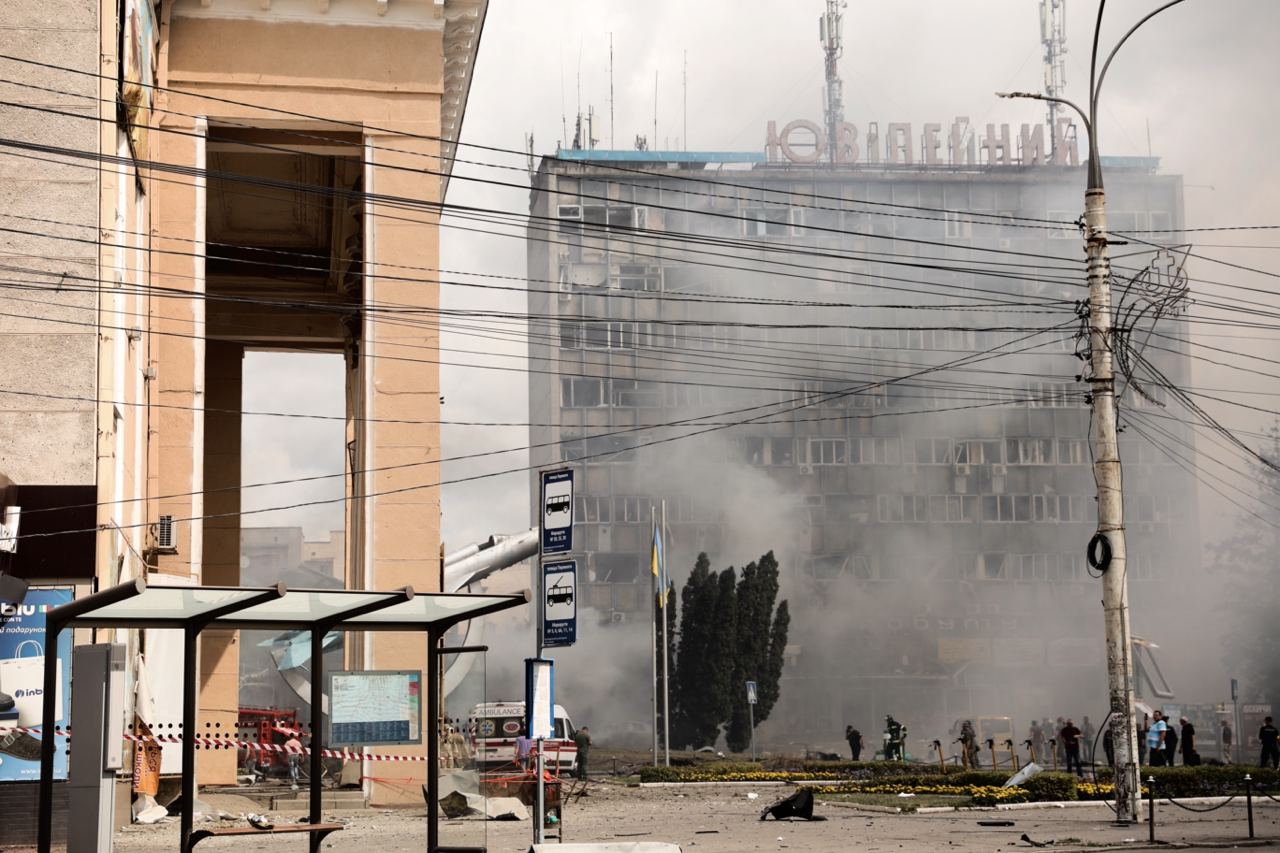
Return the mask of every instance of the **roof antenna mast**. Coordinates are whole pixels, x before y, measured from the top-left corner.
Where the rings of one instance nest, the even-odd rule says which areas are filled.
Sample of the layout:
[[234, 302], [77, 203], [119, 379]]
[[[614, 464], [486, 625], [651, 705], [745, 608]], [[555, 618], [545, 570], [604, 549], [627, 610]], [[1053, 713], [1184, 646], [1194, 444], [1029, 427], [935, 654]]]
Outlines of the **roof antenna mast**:
[[[1044, 70], [1045, 78], [1044, 95], [1059, 99], [1065, 95], [1065, 78], [1066, 28], [1065, 24], [1066, 0], [1040, 0], [1041, 26], [1041, 40], [1044, 47]], [[1048, 101], [1048, 118], [1051, 155], [1056, 163], [1058, 113], [1061, 107], [1058, 102]]]
[[823, 43], [825, 58], [826, 92], [825, 117], [828, 155], [832, 164], [837, 162], [837, 143], [839, 127], [844, 122], [842, 95], [842, 82], [838, 73], [838, 60], [842, 54], [842, 26], [843, 10], [846, 4], [843, 0], [827, 0], [825, 13], [820, 19], [820, 39]]

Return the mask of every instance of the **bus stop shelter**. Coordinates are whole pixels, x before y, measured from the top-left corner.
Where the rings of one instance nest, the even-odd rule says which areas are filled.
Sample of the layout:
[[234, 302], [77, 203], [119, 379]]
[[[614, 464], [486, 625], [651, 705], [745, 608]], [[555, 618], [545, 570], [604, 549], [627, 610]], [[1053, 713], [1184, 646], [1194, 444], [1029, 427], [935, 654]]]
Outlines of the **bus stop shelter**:
[[186, 853], [192, 846], [195, 789], [195, 739], [199, 676], [196, 641], [205, 628], [309, 631], [311, 640], [310, 702], [312, 713], [309, 791], [310, 850], [317, 851], [327, 831], [320, 828], [322, 756], [325, 747], [323, 641], [329, 631], [418, 632], [426, 635], [427, 663], [424, 737], [427, 741], [427, 852], [441, 851], [438, 841], [438, 784], [441, 651], [440, 642], [446, 631], [460, 622], [526, 604], [528, 595], [417, 594], [410, 588], [393, 591], [345, 590], [287, 590], [283, 584], [265, 588], [149, 585], [143, 577], [56, 607], [46, 614], [44, 684], [37, 842], [39, 853], [51, 853], [58, 637], [63, 630], [79, 627], [121, 629], [180, 629], [184, 633], [183, 720], [180, 814], [180, 853]]

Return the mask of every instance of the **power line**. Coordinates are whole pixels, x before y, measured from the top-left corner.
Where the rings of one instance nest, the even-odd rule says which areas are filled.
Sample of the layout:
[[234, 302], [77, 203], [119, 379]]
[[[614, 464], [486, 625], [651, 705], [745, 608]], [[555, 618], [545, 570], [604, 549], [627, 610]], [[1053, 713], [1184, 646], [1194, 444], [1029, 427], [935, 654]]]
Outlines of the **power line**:
[[[701, 427], [693, 432], [641, 442], [630, 447], [583, 455], [577, 461], [581, 462], [613, 456], [647, 447], [660, 445], [762, 421], [767, 418], [802, 410], [908, 379], [959, 366], [975, 359], [979, 360], [1016, 354], [1016, 352], [999, 352], [1005, 346], [1034, 338], [1032, 334], [982, 353], [976, 353], [951, 362], [926, 368], [906, 376], [877, 383], [865, 383], [836, 391], [819, 394], [781, 411], [764, 414], [723, 425], [705, 426], [696, 422], [705, 418], [691, 419], [687, 425]], [[522, 466], [501, 471], [467, 476], [425, 484], [420, 484], [331, 499], [320, 499], [279, 506], [239, 511], [232, 511], [173, 519], [174, 523], [251, 515], [337, 503], [355, 499], [366, 499], [427, 489], [535, 470], [539, 466]], [[45, 532], [34, 534], [20, 534], [17, 538], [41, 538], [79, 533], [97, 532], [99, 527], [74, 530]], [[705, 417], [726, 417], [780, 405], [776, 403], [719, 413]], [[149, 522], [121, 526], [128, 529], [149, 527]], [[489, 455], [498, 455], [501, 451], [485, 451]]]

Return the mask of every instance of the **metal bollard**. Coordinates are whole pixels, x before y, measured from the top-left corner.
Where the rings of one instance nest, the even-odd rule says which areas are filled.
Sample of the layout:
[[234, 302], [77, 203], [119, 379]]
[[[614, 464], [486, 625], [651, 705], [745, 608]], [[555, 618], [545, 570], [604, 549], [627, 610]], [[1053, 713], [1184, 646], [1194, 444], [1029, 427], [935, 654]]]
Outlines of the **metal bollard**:
[[1153, 844], [1156, 840], [1155, 833], [1155, 802], [1154, 791], [1155, 781], [1153, 776], [1149, 776], [1147, 781], [1148, 787], [1149, 819], [1149, 839]]
[[1249, 835], [1249, 839], [1255, 839], [1254, 819], [1252, 805], [1252, 781], [1251, 774], [1246, 773], [1244, 778]]

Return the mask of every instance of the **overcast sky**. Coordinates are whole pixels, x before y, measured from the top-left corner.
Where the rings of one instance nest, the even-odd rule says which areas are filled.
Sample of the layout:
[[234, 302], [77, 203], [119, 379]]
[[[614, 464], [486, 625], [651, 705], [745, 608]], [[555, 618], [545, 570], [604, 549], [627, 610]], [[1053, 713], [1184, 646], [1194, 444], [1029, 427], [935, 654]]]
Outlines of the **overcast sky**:
[[[595, 107], [600, 147], [610, 147], [610, 106], [618, 147], [630, 148], [637, 134], [653, 135], [655, 73], [660, 147], [685, 147], [682, 70], [687, 56], [688, 148], [703, 150], [762, 150], [768, 120], [821, 119], [822, 63], [817, 24], [823, 0], [732, 0], [609, 2], [598, 0], [491, 0], [463, 131], [463, 141], [519, 151], [531, 131], [537, 153], [552, 153], [578, 108]], [[1109, 73], [1098, 124], [1103, 154], [1155, 154], [1166, 172], [1184, 174], [1188, 226], [1280, 224], [1273, 198], [1280, 184], [1280, 160], [1274, 154], [1280, 127], [1273, 88], [1280, 75], [1280, 5], [1270, 0], [1190, 0], [1150, 21], [1125, 47]], [[962, 114], [976, 125], [1041, 121], [1041, 105], [996, 100], [995, 90], [1038, 89], [1043, 78], [1037, 0], [851, 0], [845, 12], [845, 118], [864, 130], [868, 121], [948, 124]], [[523, 422], [528, 418], [523, 339], [510, 335], [454, 330], [443, 336], [445, 419]], [[515, 532], [529, 525], [527, 474], [514, 474], [444, 488], [444, 536], [449, 550], [496, 532]], [[246, 480], [273, 479], [341, 469], [341, 431], [295, 423], [287, 430], [246, 428]], [[525, 249], [518, 230], [456, 221], [442, 232], [444, 268], [518, 277], [525, 274]], [[341, 412], [341, 373], [319, 368], [300, 384], [288, 357], [263, 357], [254, 362], [255, 388], [274, 390], [254, 399], [246, 383], [246, 407]], [[467, 179], [476, 177], [524, 182], [523, 156], [463, 147], [458, 157], [489, 165], [456, 164], [448, 201], [518, 212], [527, 211], [528, 190], [494, 188]], [[1196, 234], [1197, 251], [1212, 258], [1280, 272], [1280, 232], [1256, 231]], [[1199, 387], [1229, 390], [1231, 400], [1271, 410], [1280, 400], [1280, 380], [1198, 362], [1194, 380]], [[1067, 95], [1083, 102], [1096, 3], [1068, 2]], [[525, 446], [527, 429], [446, 427], [445, 457]], [[526, 310], [521, 293], [446, 287], [441, 296], [445, 306]], [[336, 506], [246, 519], [246, 524], [305, 524], [311, 537], [341, 523]], [[1194, 278], [1273, 290], [1274, 278], [1200, 260], [1190, 270]], [[1112, 45], [1156, 0], [1111, 2], [1102, 44]], [[1258, 330], [1247, 340], [1204, 336], [1203, 342], [1268, 358], [1280, 357], [1276, 334]], [[523, 451], [444, 466], [446, 479], [523, 466]], [[1209, 400], [1205, 407], [1232, 427], [1257, 431], [1273, 416]], [[1205, 542], [1220, 537], [1221, 500], [1204, 492]], [[280, 492], [246, 494], [245, 507], [280, 504]], [[1241, 292], [1196, 284], [1199, 294], [1235, 299]], [[613, 33], [614, 103], [609, 103], [609, 34]], [[1276, 368], [1228, 355], [1220, 358], [1270, 373]], [[1280, 301], [1256, 292], [1248, 297], [1273, 304]], [[476, 233], [476, 228], [505, 231], [510, 236]]]

